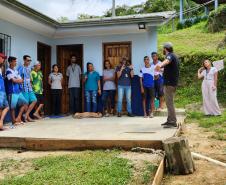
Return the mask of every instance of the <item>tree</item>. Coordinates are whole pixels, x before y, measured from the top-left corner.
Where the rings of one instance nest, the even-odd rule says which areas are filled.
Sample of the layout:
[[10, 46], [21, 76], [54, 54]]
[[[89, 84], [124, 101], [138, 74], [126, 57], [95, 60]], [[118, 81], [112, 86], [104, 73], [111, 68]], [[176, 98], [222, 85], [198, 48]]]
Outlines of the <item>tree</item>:
[[89, 19], [96, 18], [101, 18], [101, 16], [98, 16], [86, 14], [79, 14], [78, 17], [79, 20]]
[[67, 17], [62, 16], [58, 18], [57, 17], [57, 21], [61, 23], [65, 23], [70, 21], [69, 20]]

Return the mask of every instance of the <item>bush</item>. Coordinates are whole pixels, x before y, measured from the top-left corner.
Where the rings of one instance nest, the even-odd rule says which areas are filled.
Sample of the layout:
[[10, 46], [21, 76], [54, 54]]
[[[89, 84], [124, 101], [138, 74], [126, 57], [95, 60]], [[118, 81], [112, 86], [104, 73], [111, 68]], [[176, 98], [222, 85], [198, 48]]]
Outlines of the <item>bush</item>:
[[177, 30], [188, 28], [203, 21], [206, 21], [207, 20], [207, 16], [198, 16], [198, 17], [187, 19], [183, 22], [181, 23], [180, 21], [177, 25]]
[[208, 31], [213, 33], [216, 32], [222, 31], [226, 29], [226, 3], [225, 5], [221, 5], [218, 9], [211, 12], [208, 18], [207, 24], [208, 30]]

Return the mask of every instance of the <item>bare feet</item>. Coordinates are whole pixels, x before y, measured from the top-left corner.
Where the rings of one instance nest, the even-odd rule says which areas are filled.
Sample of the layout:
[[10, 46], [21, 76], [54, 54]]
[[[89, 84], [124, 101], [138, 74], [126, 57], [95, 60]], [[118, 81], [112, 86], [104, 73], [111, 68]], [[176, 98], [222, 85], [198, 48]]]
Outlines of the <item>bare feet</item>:
[[27, 119], [25, 116], [25, 121], [30, 122], [35, 122], [35, 120], [34, 120], [28, 116]]
[[3, 121], [0, 121], [0, 131], [4, 130], [3, 125]]
[[19, 125], [20, 124], [24, 122], [19, 118], [17, 118], [14, 122], [15, 125]]
[[38, 113], [34, 113], [33, 116], [38, 119], [42, 119], [42, 118]]
[[21, 122], [19, 122], [15, 121], [14, 123], [13, 121], [13, 125], [17, 126], [21, 124]]

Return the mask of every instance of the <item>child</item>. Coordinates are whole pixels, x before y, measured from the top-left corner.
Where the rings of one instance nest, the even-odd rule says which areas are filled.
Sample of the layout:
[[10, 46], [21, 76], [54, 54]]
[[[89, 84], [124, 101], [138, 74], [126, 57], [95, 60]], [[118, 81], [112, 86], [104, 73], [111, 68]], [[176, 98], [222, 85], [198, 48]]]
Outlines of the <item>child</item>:
[[150, 118], [152, 118], [154, 117], [153, 113], [154, 107], [154, 99], [155, 95], [154, 90], [154, 70], [155, 72], [154, 66], [150, 64], [150, 60], [148, 56], [146, 56], [145, 55], [144, 60], [145, 67], [142, 68], [140, 72], [140, 79], [141, 91], [143, 98], [143, 105], [144, 117], [148, 117], [146, 108], [147, 98], [149, 97], [151, 101], [150, 102], [150, 107], [151, 105], [150, 112]]
[[[6, 71], [6, 91], [8, 95], [8, 97], [10, 109], [12, 119], [12, 123], [15, 125], [19, 125], [19, 124], [23, 123], [21, 117], [22, 119], [22, 115], [28, 103], [24, 97], [21, 91], [21, 87], [20, 87], [23, 82], [23, 80], [18, 73], [18, 72], [15, 68], [17, 64], [16, 57], [9, 57], [8, 60], [9, 64], [9, 68]], [[17, 106], [20, 106], [19, 112], [17, 118], [15, 115], [15, 110]]]

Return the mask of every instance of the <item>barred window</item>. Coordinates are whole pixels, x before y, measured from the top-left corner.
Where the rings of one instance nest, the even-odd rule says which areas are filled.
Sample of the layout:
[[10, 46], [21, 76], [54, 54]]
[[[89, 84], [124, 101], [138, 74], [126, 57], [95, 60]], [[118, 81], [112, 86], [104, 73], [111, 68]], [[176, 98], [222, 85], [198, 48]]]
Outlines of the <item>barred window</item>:
[[0, 34], [0, 52], [6, 54], [4, 55], [10, 56], [11, 52], [11, 36], [1, 33]]

